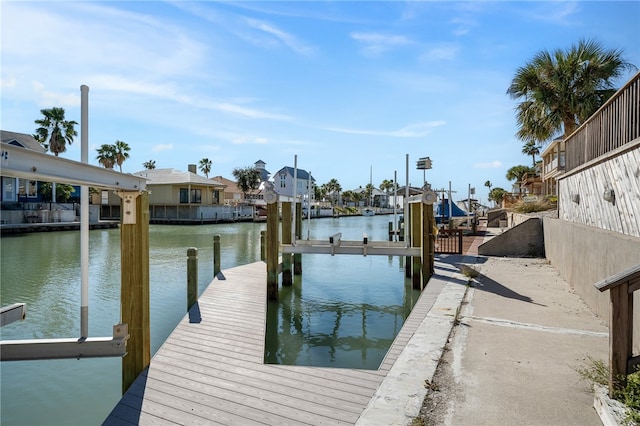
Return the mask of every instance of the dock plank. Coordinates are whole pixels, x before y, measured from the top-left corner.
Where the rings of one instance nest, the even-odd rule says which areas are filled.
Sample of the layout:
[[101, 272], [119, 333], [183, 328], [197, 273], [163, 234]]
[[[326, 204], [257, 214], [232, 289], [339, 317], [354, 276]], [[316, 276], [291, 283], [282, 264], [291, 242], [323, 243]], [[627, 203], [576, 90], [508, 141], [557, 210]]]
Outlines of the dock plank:
[[354, 424], [432, 306], [444, 283], [430, 283], [423, 292], [378, 369], [368, 370], [264, 364], [264, 341], [266, 329], [266, 267], [263, 261], [222, 271], [222, 279], [215, 279], [199, 298], [197, 305], [200, 315], [200, 322], [191, 322], [187, 314], [152, 359], [150, 367], [140, 375], [105, 421], [105, 425], [128, 424], [265, 424], [293, 425], [308, 424], [319, 425]]

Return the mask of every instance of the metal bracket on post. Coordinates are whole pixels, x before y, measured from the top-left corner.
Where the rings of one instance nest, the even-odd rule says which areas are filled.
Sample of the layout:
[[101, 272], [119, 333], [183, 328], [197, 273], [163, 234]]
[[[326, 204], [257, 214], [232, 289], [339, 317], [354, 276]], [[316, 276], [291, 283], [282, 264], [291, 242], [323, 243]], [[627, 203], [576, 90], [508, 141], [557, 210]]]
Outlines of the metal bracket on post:
[[136, 192], [132, 191], [118, 191], [117, 194], [123, 201], [123, 205], [122, 224], [136, 224], [136, 198], [142, 193], [139, 191]]
[[8, 361], [40, 360], [55, 359], [74, 359], [104, 357], [123, 357], [126, 353], [126, 347], [129, 337], [127, 324], [118, 324], [113, 327], [113, 337], [91, 337], [79, 339], [70, 338], [56, 339], [10, 340], [0, 341], [0, 361]]

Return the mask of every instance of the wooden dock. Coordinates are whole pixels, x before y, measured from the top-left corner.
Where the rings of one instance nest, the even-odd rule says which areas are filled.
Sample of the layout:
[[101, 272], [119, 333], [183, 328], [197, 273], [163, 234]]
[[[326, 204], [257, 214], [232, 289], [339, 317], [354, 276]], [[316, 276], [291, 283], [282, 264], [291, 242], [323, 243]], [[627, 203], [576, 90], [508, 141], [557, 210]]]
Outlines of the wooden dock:
[[266, 265], [262, 261], [222, 271], [225, 279], [215, 279], [204, 292], [197, 303], [183, 319], [152, 359], [150, 367], [140, 375], [105, 421], [104, 425], [150, 424], [239, 424], [318, 425], [355, 424], [404, 347], [425, 317], [444, 285], [444, 280], [432, 280], [422, 294], [378, 370], [368, 370], [271, 365], [263, 364], [266, 309]]

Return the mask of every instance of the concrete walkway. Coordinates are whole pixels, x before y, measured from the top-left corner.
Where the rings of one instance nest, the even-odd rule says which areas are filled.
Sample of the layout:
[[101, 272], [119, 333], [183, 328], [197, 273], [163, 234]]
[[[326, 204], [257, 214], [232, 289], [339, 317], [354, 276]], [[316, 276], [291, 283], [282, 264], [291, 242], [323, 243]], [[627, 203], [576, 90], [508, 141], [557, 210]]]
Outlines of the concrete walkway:
[[449, 425], [602, 425], [601, 421], [593, 406], [593, 394], [574, 368], [586, 366], [590, 358], [606, 361], [608, 357], [608, 330], [604, 320], [595, 316], [545, 259], [475, 257], [476, 263], [473, 267], [480, 273], [467, 292], [460, 309], [460, 324], [454, 327], [448, 348], [444, 353], [434, 379], [427, 401], [421, 413], [427, 424]]

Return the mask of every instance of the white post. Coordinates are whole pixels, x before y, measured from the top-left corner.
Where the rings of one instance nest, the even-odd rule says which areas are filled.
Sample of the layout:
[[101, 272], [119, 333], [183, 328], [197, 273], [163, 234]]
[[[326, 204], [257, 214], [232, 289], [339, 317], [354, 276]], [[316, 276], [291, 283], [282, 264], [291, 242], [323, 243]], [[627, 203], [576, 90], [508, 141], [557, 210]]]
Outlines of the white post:
[[[293, 202], [291, 206], [292, 210], [292, 217], [295, 224], [297, 201], [297, 155], [294, 155], [294, 174], [293, 181], [294, 179], [293, 198]], [[292, 245], [295, 245], [296, 238], [295, 229], [295, 225], [291, 227], [291, 239]]]
[[307, 226], [307, 240], [311, 239], [310, 238], [310, 222], [311, 216], [312, 194], [312, 186], [311, 175], [311, 171], [309, 171], [308, 174], [308, 199], [307, 214], [308, 212], [307, 221], [308, 225]]
[[408, 207], [409, 191], [409, 154], [406, 154], [406, 180], [405, 193], [405, 197], [403, 205], [404, 219], [404, 235], [405, 247], [409, 247], [408, 225], [409, 221], [409, 211]]
[[[89, 189], [87, 185], [81, 185], [80, 201], [81, 205], [80, 213], [81, 255], [81, 325], [80, 338], [88, 338], [88, 288], [89, 242]], [[81, 84], [81, 163], [88, 163], [88, 97], [89, 87]]]
[[[395, 226], [397, 226], [398, 225], [397, 220], [397, 187], [398, 189], [397, 182], [397, 171], [394, 171], [394, 183], [393, 181], [394, 188], [393, 209], [394, 213], [393, 218], [393, 222], [392, 231], [396, 231]], [[394, 232], [393, 235], [393, 241], [397, 242], [398, 240], [399, 235], [399, 230], [398, 228], [398, 233]]]
[[452, 198], [451, 181], [449, 181], [449, 190], [448, 195], [449, 201], [448, 199], [449, 205], [449, 227], [451, 230], [452, 222]]

